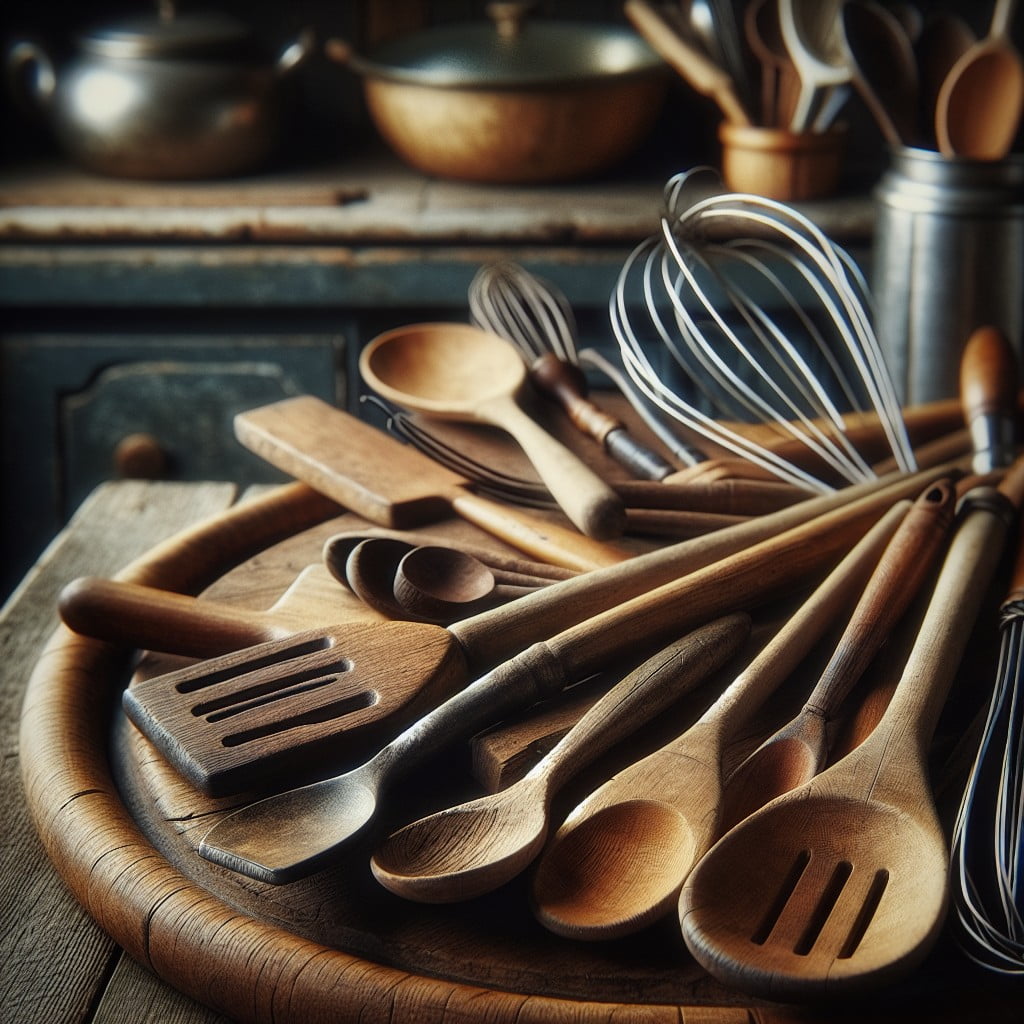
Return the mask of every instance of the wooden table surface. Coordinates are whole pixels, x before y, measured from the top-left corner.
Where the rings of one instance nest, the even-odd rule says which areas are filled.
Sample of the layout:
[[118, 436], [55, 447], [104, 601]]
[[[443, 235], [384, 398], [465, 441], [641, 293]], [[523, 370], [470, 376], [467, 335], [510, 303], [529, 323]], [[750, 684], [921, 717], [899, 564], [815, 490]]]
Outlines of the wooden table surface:
[[[92, 920], [63, 883], [44, 852], [31, 822], [22, 789], [18, 758], [19, 720], [25, 686], [58, 623], [56, 604], [58, 592], [70, 579], [87, 574], [112, 575], [171, 535], [223, 511], [244, 496], [228, 483], [185, 484], [123, 482], [101, 485], [43, 555], [0, 613], [0, 639], [5, 667], [0, 679], [0, 726], [3, 743], [0, 783], [5, 823], [0, 859], [0, 1021], [212, 1022], [226, 1019], [175, 990], [128, 957]], [[736, 1007], [699, 1006], [679, 1011], [682, 1024], [734, 1024], [775, 1020], [771, 1012]], [[830, 1016], [810, 1011], [800, 1021], [823, 1022]], [[971, 1020], [952, 1006], [950, 1020]]]

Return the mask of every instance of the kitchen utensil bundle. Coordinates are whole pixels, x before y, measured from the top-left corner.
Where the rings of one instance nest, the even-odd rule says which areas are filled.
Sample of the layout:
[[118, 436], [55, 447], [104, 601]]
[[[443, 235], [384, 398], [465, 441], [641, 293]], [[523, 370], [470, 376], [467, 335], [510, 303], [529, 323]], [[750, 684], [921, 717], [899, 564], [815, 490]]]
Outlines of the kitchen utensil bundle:
[[[200, 788], [212, 793], [238, 792], [318, 755], [336, 763], [351, 758], [466, 685], [470, 676], [516, 656], [544, 637], [559, 636], [546, 642], [569, 677], [577, 680], [642, 642], [653, 644], [720, 614], [748, 608], [800, 586], [825, 570], [894, 501], [925, 481], [902, 477], [891, 485], [834, 501], [807, 502], [705, 538], [662, 548], [601, 571], [587, 572], [443, 628], [419, 622], [371, 621], [327, 623], [135, 683], [124, 695], [127, 715], [181, 773]], [[201, 601], [155, 591], [152, 603], [136, 602], [138, 617], [158, 628], [163, 609], [176, 615], [177, 628], [204, 621]]]
[[[799, 486], [826, 492], [837, 478], [850, 481], [869, 479], [873, 471], [849, 440], [843, 413], [852, 411], [877, 418], [899, 466], [908, 471], [915, 464], [899, 405], [872, 327], [866, 285], [851, 258], [803, 215], [785, 204], [749, 194], [708, 194], [696, 183], [707, 171], [698, 170], [677, 175], [667, 182], [660, 234], [643, 241], [625, 261], [610, 302], [611, 320], [626, 370], [647, 398], [668, 416], [720, 446]], [[723, 420], [746, 420], [757, 417], [798, 450], [790, 459], [726, 426]], [[715, 241], [727, 229], [727, 241]]]
[[465, 479], [355, 417], [311, 396], [299, 396], [239, 414], [234, 421], [235, 433], [241, 443], [273, 465], [382, 527], [402, 529], [452, 512], [535, 559], [580, 571], [625, 560], [629, 553], [558, 524], [488, 500], [474, 493]]
[[570, 812], [542, 855], [532, 883], [532, 900], [536, 916], [549, 930], [566, 937], [589, 940], [608, 939], [634, 932], [666, 914], [674, 905], [688, 872], [720, 834], [725, 747], [784, 679], [795, 670], [836, 619], [848, 610], [907, 510], [907, 503], [897, 503], [851, 551], [694, 725], [666, 745], [631, 764], [595, 790]]
[[684, 885], [679, 907], [684, 940], [698, 962], [716, 977], [741, 990], [776, 999], [805, 999], [857, 992], [904, 975], [922, 960], [937, 939], [948, 906], [948, 847], [928, 782], [927, 749], [943, 703], [1004, 549], [1006, 538], [1024, 497], [1024, 462], [1017, 463], [999, 488], [975, 487], [964, 501], [957, 526], [897, 688], [877, 726], [861, 744], [806, 785], [778, 797], [724, 835], [699, 862]]
[[[397, 778], [448, 745], [515, 711], [557, 692], [601, 667], [600, 662], [580, 656], [577, 635], [577, 653], [564, 665], [558, 637], [533, 646], [443, 702], [385, 746], [367, 762], [346, 774], [274, 795], [227, 815], [202, 839], [200, 855], [233, 870], [273, 884], [283, 884], [314, 871], [359, 837], [377, 814], [380, 797]], [[740, 614], [707, 624], [645, 665], [641, 675], [658, 684], [661, 673], [674, 670], [683, 685], [693, 685], [734, 653], [746, 635], [750, 620]]]

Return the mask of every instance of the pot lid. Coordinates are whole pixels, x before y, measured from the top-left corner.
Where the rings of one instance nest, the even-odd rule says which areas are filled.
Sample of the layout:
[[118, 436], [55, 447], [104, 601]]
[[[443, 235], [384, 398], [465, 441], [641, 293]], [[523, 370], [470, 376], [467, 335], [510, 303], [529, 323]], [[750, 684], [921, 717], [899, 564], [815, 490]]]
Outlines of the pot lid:
[[377, 49], [369, 60], [361, 61], [367, 71], [383, 77], [434, 86], [459, 87], [529, 87], [645, 73], [665, 67], [662, 61], [630, 27], [586, 22], [503, 20], [493, 8], [519, 7], [512, 4], [492, 4], [488, 11], [495, 23], [475, 23], [438, 26], [390, 41]]
[[125, 58], [154, 57], [204, 57], [237, 55], [253, 48], [253, 33], [244, 23], [219, 13], [193, 13], [177, 15], [170, 6], [161, 5], [161, 14], [152, 16], [138, 16], [96, 28], [81, 37], [80, 44], [88, 52], [108, 57]]

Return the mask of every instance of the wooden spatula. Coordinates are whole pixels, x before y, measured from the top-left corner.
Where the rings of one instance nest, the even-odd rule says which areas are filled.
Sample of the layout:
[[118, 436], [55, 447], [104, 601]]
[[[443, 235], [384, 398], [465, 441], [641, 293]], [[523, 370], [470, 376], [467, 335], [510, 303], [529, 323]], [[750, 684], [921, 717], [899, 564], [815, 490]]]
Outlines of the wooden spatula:
[[299, 396], [239, 414], [233, 424], [238, 441], [273, 465], [375, 523], [392, 528], [414, 527], [452, 512], [534, 558], [578, 570], [588, 570], [627, 559], [630, 552], [587, 537], [577, 531], [481, 497], [470, 490], [469, 481], [376, 428], [312, 396]]

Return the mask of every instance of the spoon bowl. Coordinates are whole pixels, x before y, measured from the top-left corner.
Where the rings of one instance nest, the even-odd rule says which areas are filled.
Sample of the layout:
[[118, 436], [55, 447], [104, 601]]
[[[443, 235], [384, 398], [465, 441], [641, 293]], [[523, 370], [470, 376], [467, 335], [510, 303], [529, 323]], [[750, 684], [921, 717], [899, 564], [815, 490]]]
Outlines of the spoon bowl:
[[569, 450], [528, 416], [517, 402], [526, 382], [527, 369], [517, 350], [505, 340], [480, 328], [458, 323], [425, 323], [388, 331], [374, 339], [360, 354], [360, 367], [364, 380], [385, 399], [429, 417], [490, 424], [504, 429], [518, 441], [565, 515], [586, 535], [602, 540], [622, 534], [625, 524], [625, 505], [617, 493]]
[[[570, 830], [539, 865], [533, 881], [533, 899], [536, 918], [551, 932], [573, 939], [613, 939], [632, 933], [667, 914], [678, 898], [680, 882], [693, 862], [696, 850], [710, 844], [678, 809], [663, 801], [637, 799], [613, 804], [587, 818], [579, 827]], [[621, 872], [608, 871], [609, 858], [619, 864], [623, 848], [641, 854], [626, 861]]]
[[[919, 963], [940, 929], [946, 903], [947, 853], [932, 826], [921, 822], [915, 813], [884, 803], [821, 794], [797, 801], [770, 804], [725, 835], [691, 874], [681, 904], [681, 919], [688, 945], [705, 967], [714, 975], [747, 992], [754, 989], [774, 999], [806, 998], [808, 978], [820, 979], [819, 984], [832, 995], [858, 986], [867, 975], [876, 984]], [[893, 837], [913, 855], [879, 859], [879, 848], [892, 849]]]
[[707, 676], [709, 664], [698, 648], [685, 640], [655, 654], [608, 691], [528, 774], [508, 788], [423, 818], [390, 835], [370, 862], [375, 877], [388, 889], [408, 899], [437, 903], [468, 899], [490, 891], [519, 874], [539, 853], [548, 835], [550, 802], [560, 784], [599, 754], [648, 720]]
[[958, 156], [981, 160], [997, 160], [1006, 156], [1016, 136], [1024, 106], [1024, 64], [1019, 53], [1009, 40], [1007, 33], [1017, 0], [996, 0], [989, 32], [956, 60], [941, 85], [936, 102], [935, 129], [940, 152], [947, 157]]

